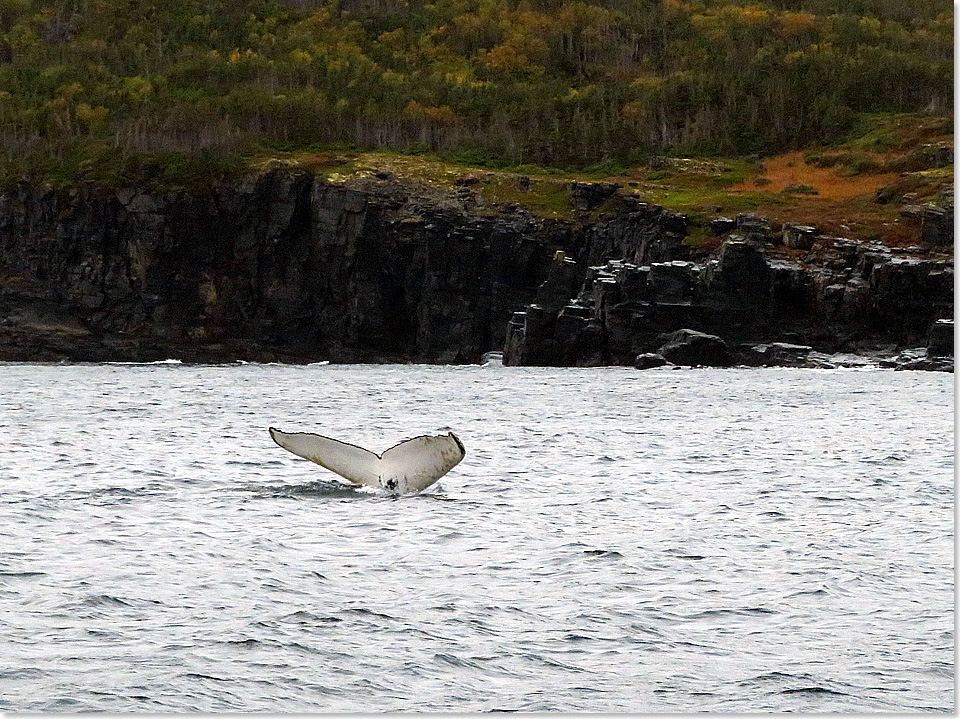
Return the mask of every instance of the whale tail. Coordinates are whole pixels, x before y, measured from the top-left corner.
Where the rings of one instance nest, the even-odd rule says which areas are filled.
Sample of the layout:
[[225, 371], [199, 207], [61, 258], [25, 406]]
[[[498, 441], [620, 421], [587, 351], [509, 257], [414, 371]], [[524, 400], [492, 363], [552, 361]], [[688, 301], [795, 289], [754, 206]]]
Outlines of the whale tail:
[[453, 432], [437, 436], [423, 435], [399, 443], [380, 455], [355, 445], [312, 433], [286, 433], [271, 427], [269, 431], [272, 438], [278, 445], [299, 456], [312, 461], [355, 484], [379, 487], [398, 493], [417, 492], [427, 488], [448, 472], [464, 458], [465, 452], [463, 445]]

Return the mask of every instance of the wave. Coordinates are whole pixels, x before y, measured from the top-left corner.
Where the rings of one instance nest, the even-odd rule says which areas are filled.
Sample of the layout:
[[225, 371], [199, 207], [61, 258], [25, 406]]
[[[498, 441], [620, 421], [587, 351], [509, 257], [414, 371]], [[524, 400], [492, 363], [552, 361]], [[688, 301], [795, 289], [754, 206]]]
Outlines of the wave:
[[171, 358], [167, 359], [154, 361], [117, 361], [103, 362], [104, 365], [123, 366], [161, 366], [166, 365], [171, 366], [182, 365], [183, 361], [178, 359]]
[[363, 488], [345, 484], [336, 480], [316, 480], [308, 483], [276, 486], [248, 486], [240, 489], [254, 493], [260, 498], [294, 498], [317, 497], [330, 497], [351, 498], [367, 496], [381, 496]]

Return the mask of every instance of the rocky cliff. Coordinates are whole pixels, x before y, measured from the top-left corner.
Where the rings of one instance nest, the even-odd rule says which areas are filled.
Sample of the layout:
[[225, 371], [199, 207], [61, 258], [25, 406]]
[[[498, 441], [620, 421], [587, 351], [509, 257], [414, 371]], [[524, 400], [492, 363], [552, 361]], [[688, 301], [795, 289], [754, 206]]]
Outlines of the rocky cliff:
[[453, 194], [383, 176], [337, 185], [305, 173], [277, 169], [202, 193], [82, 189], [55, 191], [25, 185], [0, 193], [0, 360], [151, 360], [175, 357], [189, 361], [282, 360], [477, 362], [484, 352], [505, 347], [508, 364], [631, 364], [636, 354], [651, 349], [660, 333], [684, 327], [714, 331], [735, 340], [802, 340], [835, 348], [866, 340], [915, 345], [937, 318], [952, 316], [952, 267], [947, 261], [893, 256], [887, 249], [818, 237], [804, 257], [789, 262], [768, 257], [777, 240], [757, 218], [741, 218], [717, 256], [690, 261], [686, 217], [618, 194], [613, 187], [571, 186], [576, 218], [564, 221], [536, 217], [515, 206], [485, 206], [466, 188]]
[[575, 262], [555, 262], [534, 303], [515, 313], [508, 328], [504, 360], [505, 364], [587, 365], [632, 364], [638, 355], [657, 351], [668, 333], [683, 329], [714, 333], [739, 349], [736, 360], [750, 363], [755, 345], [767, 342], [803, 343], [828, 352], [872, 352], [906, 346], [925, 346], [936, 319], [953, 317], [953, 260], [941, 256], [896, 254], [884, 245], [818, 235], [813, 227], [784, 227], [778, 235], [762, 218], [745, 214], [715, 229], [727, 236], [716, 254], [693, 261], [667, 256], [653, 262], [621, 252], [600, 265], [588, 265], [576, 293], [564, 295], [554, 278], [571, 276]]

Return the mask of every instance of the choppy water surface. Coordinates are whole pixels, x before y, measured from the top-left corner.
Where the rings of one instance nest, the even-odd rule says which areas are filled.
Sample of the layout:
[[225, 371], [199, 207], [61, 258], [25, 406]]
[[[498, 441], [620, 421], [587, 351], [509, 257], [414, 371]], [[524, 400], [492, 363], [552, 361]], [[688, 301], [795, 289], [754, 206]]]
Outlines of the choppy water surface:
[[[953, 711], [953, 376], [891, 371], [539, 369], [400, 366], [40, 366], [0, 365], [0, 710], [59, 711], [673, 711]], [[381, 451], [404, 437], [451, 427], [467, 446], [465, 461], [424, 495], [396, 498], [342, 485], [331, 474], [272, 445], [267, 426], [321, 432]]]

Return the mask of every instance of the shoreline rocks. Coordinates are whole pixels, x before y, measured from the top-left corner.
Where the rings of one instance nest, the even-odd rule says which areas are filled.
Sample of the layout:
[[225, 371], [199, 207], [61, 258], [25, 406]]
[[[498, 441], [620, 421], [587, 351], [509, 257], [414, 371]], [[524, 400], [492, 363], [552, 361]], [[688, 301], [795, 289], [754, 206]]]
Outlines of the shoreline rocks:
[[659, 349], [657, 353], [667, 361], [675, 365], [692, 366], [727, 367], [732, 365], [733, 361], [725, 343], [720, 337], [689, 329], [681, 329], [663, 336], [664, 343]]
[[880, 366], [900, 371], [905, 370], [912, 370], [954, 372], [954, 361], [953, 357], [930, 355], [925, 347], [905, 350], [892, 359], [880, 361]]
[[954, 356], [954, 321], [947, 319], [939, 319], [931, 326], [928, 338], [927, 352], [931, 357], [936, 356], [941, 357]]
[[663, 366], [670, 364], [662, 355], [655, 353], [643, 353], [645, 354], [638, 355], [634, 363], [634, 368], [641, 370], [654, 368]]
[[[897, 256], [880, 245], [820, 237], [804, 262], [770, 257], [762, 244], [732, 233], [715, 254], [698, 261], [664, 258], [613, 259], [586, 268], [580, 288], [574, 295], [554, 295], [550, 305], [562, 309], [548, 312], [540, 302], [535, 321], [521, 326], [519, 313], [509, 329], [504, 361], [506, 365], [543, 364], [591, 366], [598, 363], [633, 365], [639, 355], [660, 352], [660, 336], [683, 328], [716, 335], [732, 346], [774, 345], [756, 357], [747, 352], [743, 364], [808, 367], [810, 354], [861, 353], [871, 345], [915, 346], [924, 341], [934, 319], [952, 315], [953, 268], [950, 260]], [[577, 323], [567, 323], [561, 336], [556, 333], [557, 319], [576, 310]], [[589, 356], [578, 351], [590, 328]]]
[[[662, 336], [682, 330], [717, 336], [726, 345], [730, 363], [805, 366], [818, 357], [883, 345], [899, 349], [928, 345], [930, 358], [952, 352], [952, 329], [932, 323], [953, 314], [953, 265], [948, 258], [901, 256], [880, 245], [819, 236], [802, 256], [776, 256], [778, 238], [765, 218], [744, 214], [716, 225], [729, 234], [717, 252], [694, 257], [685, 241], [690, 224], [686, 216], [621, 195], [617, 186], [580, 183], [570, 190], [581, 212], [566, 220], [534, 217], [516, 206], [483, 205], [481, 200], [389, 178], [368, 178], [341, 185], [277, 167], [239, 183], [213, 188], [204, 196], [181, 192], [149, 193], [145, 189], [57, 191], [25, 185], [0, 193], [0, 361], [152, 361], [173, 358], [191, 361], [479, 362], [484, 353], [502, 350], [504, 365], [629, 366], [666, 346]], [[793, 227], [792, 232], [809, 240], [809, 228]]]

